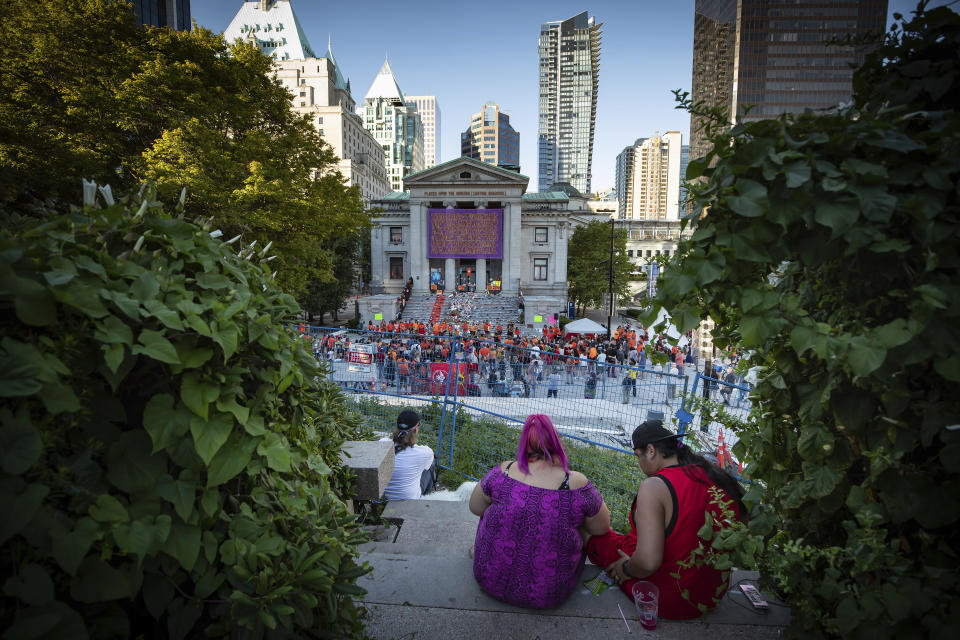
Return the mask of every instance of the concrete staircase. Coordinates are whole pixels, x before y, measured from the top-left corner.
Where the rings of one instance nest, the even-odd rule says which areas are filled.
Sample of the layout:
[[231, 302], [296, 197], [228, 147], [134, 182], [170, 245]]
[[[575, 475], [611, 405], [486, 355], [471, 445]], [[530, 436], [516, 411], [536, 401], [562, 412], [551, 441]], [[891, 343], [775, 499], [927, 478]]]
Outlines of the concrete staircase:
[[[360, 560], [370, 563], [374, 570], [357, 583], [368, 591], [363, 600], [368, 611], [367, 632], [374, 638], [508, 639], [547, 638], [556, 639], [634, 637], [717, 640], [778, 638], [791, 619], [787, 606], [773, 604], [767, 614], [756, 613], [738, 588], [730, 590], [719, 608], [699, 620], [680, 622], [661, 620], [655, 632], [644, 631], [637, 622], [633, 603], [617, 588], [596, 596], [580, 587], [559, 607], [552, 610], [532, 610], [510, 606], [488, 596], [476, 584], [468, 551], [474, 540], [478, 519], [470, 513], [465, 502], [418, 500], [389, 503], [382, 514], [394, 525], [381, 531], [384, 541], [362, 544]], [[601, 569], [587, 563], [580, 582], [594, 577]], [[734, 572], [730, 582], [757, 578], [752, 572]], [[629, 624], [630, 634], [620, 615], [619, 604]]]

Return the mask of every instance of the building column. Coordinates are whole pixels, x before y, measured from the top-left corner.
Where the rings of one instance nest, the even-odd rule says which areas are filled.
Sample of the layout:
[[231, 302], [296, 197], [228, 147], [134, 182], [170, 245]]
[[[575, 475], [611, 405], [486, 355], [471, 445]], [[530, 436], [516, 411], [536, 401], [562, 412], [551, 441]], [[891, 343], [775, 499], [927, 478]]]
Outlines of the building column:
[[445, 281], [445, 292], [448, 293], [456, 291], [455, 259], [451, 258], [447, 258], [445, 261], [445, 273], [444, 277]]
[[487, 278], [486, 267], [486, 259], [482, 258], [478, 258], [476, 261], [476, 273], [477, 291], [486, 291], [486, 282]]
[[425, 240], [427, 232], [424, 217], [424, 208], [422, 204], [411, 202], [409, 210], [409, 238], [406, 243], [409, 248], [409, 255], [410, 275], [414, 281], [414, 292], [425, 293], [429, 291], [429, 261], [426, 255]]
[[505, 287], [516, 293], [518, 289], [518, 282], [526, 272], [524, 261], [526, 257], [522, 252], [521, 245], [521, 214], [522, 202], [517, 202], [508, 204], [510, 213], [509, 220], [509, 234], [505, 232], [510, 244], [510, 278], [509, 282], [504, 282]]

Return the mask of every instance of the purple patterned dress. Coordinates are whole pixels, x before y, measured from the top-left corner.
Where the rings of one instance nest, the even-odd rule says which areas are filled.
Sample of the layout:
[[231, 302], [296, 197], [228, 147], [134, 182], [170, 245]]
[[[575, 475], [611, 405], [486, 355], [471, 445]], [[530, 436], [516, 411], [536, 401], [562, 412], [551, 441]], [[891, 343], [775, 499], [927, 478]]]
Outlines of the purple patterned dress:
[[481, 490], [493, 499], [478, 525], [474, 555], [474, 574], [479, 585], [492, 596], [506, 603], [529, 608], [552, 608], [562, 603], [576, 586], [584, 564], [585, 550], [578, 530], [586, 518], [596, 515], [602, 504], [602, 498], [592, 483], [573, 490], [548, 489], [533, 487], [507, 476], [498, 465], [485, 475], [481, 483]]

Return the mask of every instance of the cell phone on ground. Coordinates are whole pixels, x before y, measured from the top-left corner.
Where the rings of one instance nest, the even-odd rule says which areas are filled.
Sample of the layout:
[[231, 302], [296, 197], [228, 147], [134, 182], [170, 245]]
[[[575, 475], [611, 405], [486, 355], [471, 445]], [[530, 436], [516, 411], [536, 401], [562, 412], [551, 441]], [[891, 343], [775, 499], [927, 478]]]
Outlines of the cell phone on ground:
[[764, 600], [759, 591], [755, 586], [751, 584], [744, 583], [739, 585], [739, 587], [755, 609], [762, 612], [766, 612], [769, 608], [768, 601]]

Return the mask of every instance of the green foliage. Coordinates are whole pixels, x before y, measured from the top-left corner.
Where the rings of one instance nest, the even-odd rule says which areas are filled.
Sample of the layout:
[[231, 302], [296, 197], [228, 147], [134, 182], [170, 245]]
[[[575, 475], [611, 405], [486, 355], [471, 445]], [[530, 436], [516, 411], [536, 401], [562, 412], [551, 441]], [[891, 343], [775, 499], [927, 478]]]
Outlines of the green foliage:
[[[704, 160], [691, 162], [687, 177], [704, 179], [691, 187], [695, 205], [708, 211], [679, 258], [664, 275], [657, 302], [670, 310], [680, 330], [690, 329], [703, 314], [716, 320], [715, 343], [752, 349], [751, 364], [764, 367], [754, 392], [755, 414], [738, 428], [740, 440], [734, 449], [753, 481], [746, 497], [753, 510], [748, 530], [731, 529], [730, 558], [739, 566], [755, 566], [774, 582], [793, 607], [793, 633], [802, 637], [951, 638], [960, 624], [960, 576], [956, 571], [960, 541], [960, 430], [960, 344], [955, 329], [960, 319], [960, 258], [958, 254], [960, 161], [960, 76], [960, 16], [946, 8], [922, 12], [917, 18], [891, 34], [856, 76], [856, 107], [740, 124], [725, 132], [714, 130], [713, 149]], [[688, 105], [703, 116], [703, 105]]]
[[154, 180], [163, 198], [173, 200], [187, 187], [186, 214], [210, 218], [229, 238], [242, 233], [245, 243], [272, 244], [277, 281], [284, 290], [302, 297], [311, 281], [330, 283], [334, 278], [336, 239], [362, 230], [367, 222], [357, 188], [346, 188], [333, 153], [314, 129], [309, 118], [291, 112], [290, 95], [274, 77], [270, 60], [249, 44], [227, 45], [222, 37], [200, 27], [184, 32], [153, 28], [137, 28], [132, 11], [125, 3], [107, 0], [7, 0], [0, 7], [0, 202], [73, 201], [82, 176], [122, 188], [135, 188], [142, 180]]
[[5, 577], [0, 615], [9, 625], [4, 638], [169, 637], [345, 637], [362, 635], [362, 625], [351, 597], [362, 593], [355, 580], [367, 570], [355, 563], [355, 544], [364, 538], [340, 497], [348, 495], [349, 479], [338, 458], [343, 440], [360, 433], [337, 388], [328, 382], [299, 335], [283, 328], [299, 311], [293, 298], [277, 289], [259, 253], [245, 246], [239, 252], [211, 235], [211, 226], [165, 215], [149, 189], [145, 197], [102, 208], [89, 206], [0, 239], [0, 305], [4, 310], [0, 335], [0, 393], [5, 401], [0, 413], [0, 571]]
[[[611, 254], [611, 224], [595, 220], [588, 225], [576, 228], [568, 241], [568, 274], [569, 296], [582, 311], [588, 307], [598, 308], [604, 305], [604, 297], [609, 291], [609, 274]], [[627, 235], [625, 229], [616, 229], [614, 233], [613, 262], [613, 293], [619, 300], [629, 295], [628, 284], [634, 268], [626, 254], [626, 243]]]

